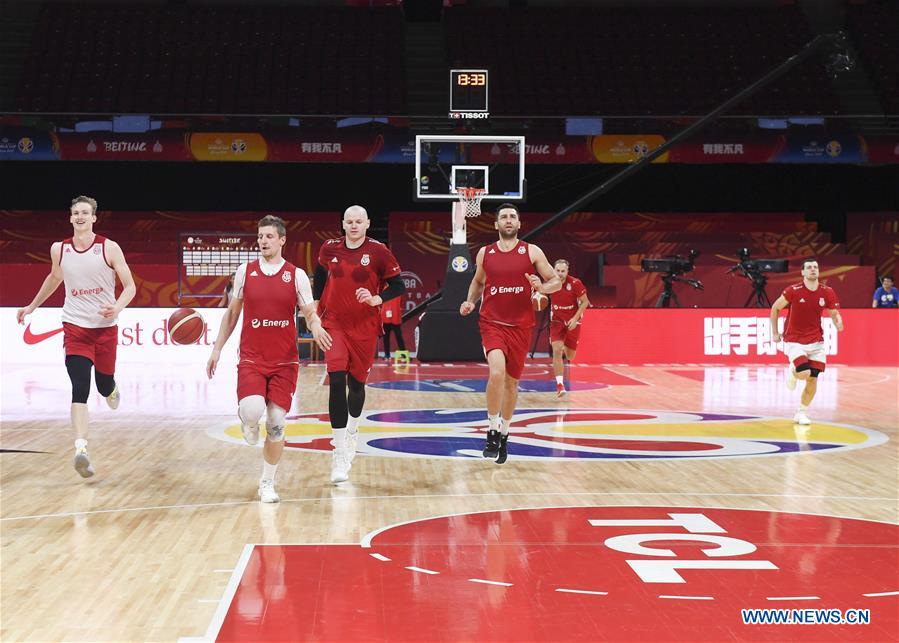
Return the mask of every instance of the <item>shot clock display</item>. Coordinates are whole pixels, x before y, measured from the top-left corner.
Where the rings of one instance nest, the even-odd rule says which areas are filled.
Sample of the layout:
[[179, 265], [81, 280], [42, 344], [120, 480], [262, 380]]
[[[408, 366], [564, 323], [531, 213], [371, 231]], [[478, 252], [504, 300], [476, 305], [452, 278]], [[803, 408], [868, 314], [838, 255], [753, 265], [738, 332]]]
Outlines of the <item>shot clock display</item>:
[[450, 71], [450, 118], [488, 118], [488, 71], [484, 69], [455, 69]]

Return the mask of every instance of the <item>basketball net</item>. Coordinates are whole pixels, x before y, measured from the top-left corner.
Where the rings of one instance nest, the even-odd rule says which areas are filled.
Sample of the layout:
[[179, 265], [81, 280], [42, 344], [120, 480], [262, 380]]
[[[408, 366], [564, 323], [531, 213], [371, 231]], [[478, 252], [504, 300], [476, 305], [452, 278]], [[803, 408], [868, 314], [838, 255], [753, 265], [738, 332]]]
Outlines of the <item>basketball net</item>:
[[467, 242], [466, 235], [466, 219], [479, 217], [481, 213], [481, 202], [487, 192], [482, 188], [468, 188], [466, 187], [457, 189], [458, 201], [453, 202], [452, 208], [453, 230], [452, 244], [464, 244]]

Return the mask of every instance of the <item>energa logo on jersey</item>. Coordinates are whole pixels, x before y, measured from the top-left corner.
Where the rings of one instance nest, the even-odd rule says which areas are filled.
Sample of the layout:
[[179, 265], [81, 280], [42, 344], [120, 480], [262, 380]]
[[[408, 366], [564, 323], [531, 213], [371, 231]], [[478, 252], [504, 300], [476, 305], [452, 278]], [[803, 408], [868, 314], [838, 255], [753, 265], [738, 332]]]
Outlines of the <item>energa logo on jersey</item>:
[[251, 321], [251, 327], [255, 329], [260, 327], [265, 328], [273, 327], [274, 328], [285, 328], [289, 326], [291, 320], [274, 320], [253, 318]]
[[[791, 419], [732, 414], [619, 409], [518, 409], [512, 419], [508, 448], [511, 458], [522, 460], [553, 461], [590, 460], [669, 460], [756, 457], [792, 454], [830, 453], [879, 445], [888, 440], [884, 434], [875, 430], [835, 423], [816, 423], [799, 434]], [[481, 460], [488, 424], [485, 409], [366, 410], [360, 420], [358, 453], [371, 456], [394, 457], [466, 458]], [[330, 452], [332, 435], [327, 413], [310, 413], [289, 416], [285, 429], [285, 444], [290, 448], [316, 452]], [[234, 423], [209, 430], [212, 437], [244, 445], [240, 424]]]

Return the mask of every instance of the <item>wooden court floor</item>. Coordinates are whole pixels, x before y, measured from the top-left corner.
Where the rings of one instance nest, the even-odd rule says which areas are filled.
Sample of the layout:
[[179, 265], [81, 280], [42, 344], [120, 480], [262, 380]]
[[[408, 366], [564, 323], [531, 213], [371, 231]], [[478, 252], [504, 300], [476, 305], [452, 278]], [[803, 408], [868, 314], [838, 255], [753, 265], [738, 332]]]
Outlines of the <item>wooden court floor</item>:
[[[0, 434], [0, 637], [4, 641], [172, 641], [210, 636], [234, 640], [472, 640], [580, 638], [586, 640], [678, 640], [677, 630], [648, 630], [641, 620], [654, 611], [646, 596], [670, 595], [643, 584], [621, 599], [614, 592], [639, 579], [624, 560], [609, 559], [595, 595], [572, 598], [579, 630], [553, 630], [534, 596], [548, 588], [537, 570], [541, 552], [555, 559], [544, 574], [569, 568], [582, 589], [553, 588], [552, 601], [569, 600], [557, 592], [589, 591], [582, 549], [545, 549], [547, 542], [598, 548], [604, 535], [585, 545], [578, 513], [540, 514], [548, 508], [589, 508], [597, 523], [643, 516], [653, 506], [660, 516], [706, 509], [720, 526], [744, 509], [740, 516], [777, 516], [755, 542], [759, 550], [797, 556], [795, 578], [819, 588], [801, 607], [871, 608], [873, 624], [844, 634], [823, 627], [762, 630], [767, 639], [888, 640], [899, 602], [899, 544], [892, 535], [899, 520], [897, 438], [899, 369], [830, 366], [822, 377], [807, 429], [791, 424], [799, 396], [786, 390], [782, 366], [571, 366], [569, 397], [557, 401], [546, 361], [533, 361], [523, 377], [509, 463], [500, 466], [478, 456], [484, 425], [483, 365], [417, 365], [396, 369], [384, 362], [372, 370], [359, 449], [349, 483], [330, 484], [326, 395], [321, 364], [303, 366], [276, 483], [282, 502], [262, 506], [255, 497], [262, 451], [241, 443], [232, 376], [207, 382], [200, 366], [119, 371], [123, 402], [115, 413], [93, 396], [90, 450], [98, 474], [83, 481], [72, 468], [65, 369], [46, 374], [23, 365], [4, 370]], [[828, 603], [826, 593], [847, 583], [839, 554], [870, 545], [880, 558], [869, 572], [852, 563], [860, 578], [857, 599], [850, 604]], [[392, 587], [406, 576], [364, 571], [380, 562], [346, 563], [341, 553], [366, 542], [384, 558], [411, 555], [409, 586]], [[757, 640], [760, 630], [741, 626], [736, 616], [711, 631], [691, 621], [697, 640]], [[397, 595], [415, 603], [426, 590], [440, 594], [400, 622], [383, 615]], [[453, 547], [480, 547], [485, 541], [498, 544], [480, 573]], [[299, 562], [294, 582], [286, 548], [248, 560], [248, 546], [301, 546]], [[748, 607], [789, 606], [764, 602], [811, 592], [811, 588], [772, 587]], [[764, 571], [743, 570], [714, 581], [721, 590], [767, 577]], [[482, 575], [489, 586], [451, 582], [437, 567]], [[245, 579], [270, 565], [275, 552], [281, 575], [248, 587]], [[583, 615], [604, 613], [594, 598], [626, 601], [592, 626]], [[486, 519], [447, 519], [440, 528], [419, 530], [417, 521], [465, 514]], [[789, 518], [807, 516], [858, 519], [817, 530], [816, 517], [789, 523]], [[380, 575], [363, 589], [353, 586], [353, 571]], [[264, 614], [266, 604], [291, 617], [281, 626]], [[502, 611], [508, 629], [495, 629], [491, 607]], [[406, 523], [391, 540], [371, 534]], [[517, 611], [526, 616], [529, 630], [515, 630]], [[328, 578], [327, 569], [344, 569], [348, 576]], [[519, 569], [529, 552], [535, 554], [529, 568]], [[319, 606], [314, 614], [302, 612], [310, 601]]]

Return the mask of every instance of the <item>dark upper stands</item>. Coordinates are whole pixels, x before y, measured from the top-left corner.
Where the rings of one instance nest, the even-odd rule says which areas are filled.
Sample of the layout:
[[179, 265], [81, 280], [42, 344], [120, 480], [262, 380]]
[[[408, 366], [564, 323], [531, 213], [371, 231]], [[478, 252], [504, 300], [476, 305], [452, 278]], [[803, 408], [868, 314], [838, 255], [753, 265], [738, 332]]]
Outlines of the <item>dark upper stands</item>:
[[[565, 10], [538, 8], [521, 11], [463, 8], [446, 10], [447, 53], [451, 64], [488, 67], [492, 72], [491, 112], [498, 114], [538, 114], [663, 115], [705, 113], [794, 54], [813, 37], [796, 6], [769, 8], [679, 8], [673, 9], [573, 8]], [[735, 114], [837, 114], [837, 100], [819, 62], [809, 60], [737, 108]]]
[[889, 113], [899, 115], [899, 4], [894, 2], [880, 4], [850, 5], [847, 9], [847, 23], [857, 48], [861, 54], [869, 76], [874, 81], [875, 87]]
[[395, 8], [363, 8], [274, 6], [182, 6], [127, 4], [47, 4], [43, 9], [32, 40], [32, 53], [16, 100], [20, 111], [67, 112], [371, 114], [402, 114], [405, 110], [401, 12]]

